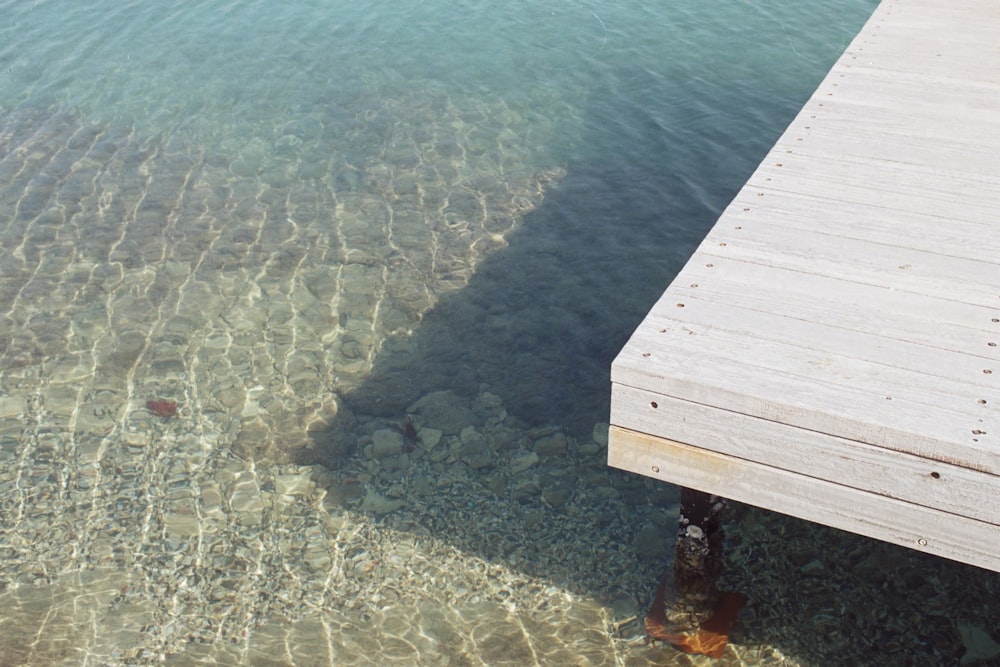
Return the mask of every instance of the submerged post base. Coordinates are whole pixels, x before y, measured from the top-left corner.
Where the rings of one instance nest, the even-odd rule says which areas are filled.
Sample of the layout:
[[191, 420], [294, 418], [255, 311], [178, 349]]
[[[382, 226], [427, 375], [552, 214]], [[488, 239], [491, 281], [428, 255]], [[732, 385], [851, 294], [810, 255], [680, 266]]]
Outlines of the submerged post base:
[[646, 620], [646, 633], [654, 639], [665, 641], [688, 653], [707, 655], [714, 658], [721, 657], [728, 642], [728, 637], [746, 600], [743, 594], [719, 591], [716, 584], [723, 567], [723, 533], [720, 519], [725, 506], [725, 499], [691, 489], [682, 488], [678, 538], [673, 569], [663, 576]]

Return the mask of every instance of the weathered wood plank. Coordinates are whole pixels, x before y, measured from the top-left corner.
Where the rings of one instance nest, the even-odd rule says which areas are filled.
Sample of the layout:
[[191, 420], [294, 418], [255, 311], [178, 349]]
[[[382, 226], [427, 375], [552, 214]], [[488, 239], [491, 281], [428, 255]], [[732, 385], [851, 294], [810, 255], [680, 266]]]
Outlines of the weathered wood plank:
[[[834, 104], [829, 102], [822, 108], [808, 107], [810, 113], [796, 117], [774, 147], [774, 152], [784, 154], [842, 155], [884, 160], [901, 161], [907, 156], [918, 161], [913, 164], [938, 165], [943, 169], [956, 170], [960, 173], [986, 173], [994, 165], [991, 159], [1000, 143], [990, 120], [985, 119], [980, 123], [963, 123], [959, 129], [950, 131], [943, 128], [927, 127], [914, 137], [914, 125], [903, 116], [857, 103]], [[857, 124], [856, 117], [859, 112], [878, 118], [878, 123]]]
[[[947, 462], [1000, 475], [1000, 448], [993, 444], [999, 431], [984, 420], [996, 423], [995, 412], [977, 413], [957, 399], [933, 388], [933, 383], [922, 382], [915, 388], [906, 382], [920, 377], [876, 364], [836, 359], [822, 351], [809, 351], [801, 347], [775, 349], [774, 345], [751, 336], [737, 340], [717, 330], [675, 329], [670, 334], [639, 328], [611, 371], [613, 382], [713, 406], [722, 410], [776, 421], [809, 430], [841, 436], [876, 446]], [[964, 396], [972, 401], [987, 400], [987, 409], [1000, 403], [989, 393], [990, 398]], [[943, 405], [932, 404], [936, 397]]]
[[[685, 307], [655, 309], [650, 320], [659, 333], [689, 338], [698, 337], [696, 344], [738, 360], [751, 358], [753, 363], [843, 384], [860, 392], [872, 387], [871, 380], [877, 378], [889, 396], [907, 398], [933, 406], [979, 414], [994, 400], [1000, 406], [1000, 386], [981, 371], [999, 361], [997, 350], [981, 343], [978, 355], [939, 346], [932, 348], [883, 335], [860, 332], [837, 325], [818, 323], [819, 316], [802, 319], [733, 305], [720, 308], [716, 302], [689, 297], [680, 303]], [[823, 309], [823, 303], [818, 301], [813, 309]], [[978, 404], [980, 398], [988, 399], [986, 404]], [[811, 309], [802, 311], [811, 316]]]
[[858, 283], [852, 280], [813, 275], [787, 269], [721, 258], [714, 261], [710, 274], [695, 267], [681, 275], [654, 306], [650, 312], [666, 315], [677, 310], [676, 304], [695, 299], [711, 301], [721, 308], [740, 307], [768, 313], [790, 312], [810, 313], [810, 321], [946, 350], [958, 350], [987, 359], [997, 359], [1000, 354], [1000, 323], [991, 322], [997, 309], [984, 306], [973, 306], [952, 300]]
[[[982, 262], [991, 262], [1000, 256], [1000, 241], [980, 216], [970, 215], [968, 219], [953, 217], [946, 219], [920, 212], [902, 212], [897, 209], [873, 207], [866, 203], [831, 198], [835, 193], [818, 189], [811, 193], [778, 192], [772, 188], [760, 188], [768, 199], [766, 208], [759, 208], [756, 201], [742, 195], [726, 210], [725, 221], [730, 227], [717, 227], [709, 238], [713, 242], [735, 242], [742, 236], [736, 233], [759, 223], [827, 235], [834, 238], [829, 243], [837, 243], [836, 238], [844, 238], [906, 248]], [[900, 227], [904, 220], [907, 227], [921, 232], [900, 236]], [[711, 247], [707, 242], [703, 250], [711, 253]]]
[[901, 500], [925, 507], [1000, 525], [1000, 505], [997, 501], [997, 488], [1000, 478], [963, 467], [866, 445], [855, 441], [739, 414], [720, 416], [716, 408], [674, 398], [646, 390], [615, 384], [612, 399], [618, 426], [634, 431], [681, 442], [698, 442], [700, 448], [741, 459], [753, 461], [803, 476], [828, 480], [856, 489]]
[[996, 306], [1000, 265], [987, 261], [973, 260], [909, 248], [829, 235], [819, 232], [774, 225], [764, 221], [731, 231], [720, 228], [718, 232], [712, 233], [691, 260], [709, 268], [716, 258], [727, 258], [877, 286], [987, 307]]
[[[748, 182], [748, 186], [766, 194], [753, 193], [756, 206], [761, 203], [761, 197], [773, 197], [785, 192], [800, 194], [827, 196], [835, 192], [838, 199], [901, 212], [911, 212], [949, 219], [954, 218], [981, 221], [987, 216], [1000, 212], [1000, 198], [987, 196], [992, 192], [1000, 195], [1000, 185], [985, 174], [912, 164], [921, 157], [915, 153], [893, 159], [852, 158], [837, 154], [802, 156], [787, 154], [776, 156], [762, 164]], [[783, 203], [780, 199], [772, 204], [769, 199], [766, 203], [768, 207], [780, 208]]]
[[609, 465], [676, 484], [684, 485], [793, 516], [1000, 572], [1000, 526], [857, 490], [825, 480], [800, 475], [673, 441], [613, 426], [610, 433]]
[[[801, 147], [806, 138], [817, 132], [840, 133], [849, 140], [856, 134], [862, 136], [867, 132], [883, 140], [892, 139], [896, 135], [911, 136], [919, 129], [917, 140], [931, 140], [954, 145], [972, 146], [974, 151], [994, 149], [1000, 144], [1000, 139], [988, 118], [972, 119], [951, 131], [940, 124], [934, 124], [908, 110], [893, 112], [888, 102], [880, 98], [854, 100], [827, 98], [821, 106], [807, 103], [801, 114], [793, 122], [779, 141], [781, 152]], [[857, 124], [857, 116], [869, 116], [879, 119], [877, 123]], [[943, 122], [943, 118], [934, 119]]]
[[[906, 71], [885, 71], [875, 67], [855, 67], [848, 69], [835, 68], [807, 105], [822, 108], [829, 102], [844, 106], [846, 112], [848, 105], [859, 105], [866, 108], [883, 110], [864, 122], [869, 126], [876, 125], [883, 114], [889, 114], [893, 110], [901, 113], [900, 118], [912, 123], [939, 125], [960, 118], [985, 128], [991, 127], [990, 110], [1000, 89], [1000, 84], [995, 81], [950, 77], [944, 74], [937, 76], [927, 76], [917, 68]], [[935, 91], [934, 104], [928, 104], [928, 89]], [[919, 63], [914, 62], [912, 67], [919, 68]]]

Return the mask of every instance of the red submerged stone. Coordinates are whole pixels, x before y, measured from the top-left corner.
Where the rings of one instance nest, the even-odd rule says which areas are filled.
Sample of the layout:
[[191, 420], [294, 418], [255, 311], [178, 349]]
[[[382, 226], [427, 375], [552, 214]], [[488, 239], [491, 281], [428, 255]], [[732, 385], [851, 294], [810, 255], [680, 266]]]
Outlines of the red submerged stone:
[[177, 412], [177, 403], [174, 401], [150, 400], [146, 402], [146, 406], [154, 415], [166, 418], [176, 416]]

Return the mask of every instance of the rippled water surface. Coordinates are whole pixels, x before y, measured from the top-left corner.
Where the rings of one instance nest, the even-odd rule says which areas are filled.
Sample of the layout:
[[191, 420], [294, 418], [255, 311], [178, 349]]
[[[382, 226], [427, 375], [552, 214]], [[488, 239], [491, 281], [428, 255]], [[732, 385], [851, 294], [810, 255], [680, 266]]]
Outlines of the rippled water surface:
[[[1, 665], [692, 664], [682, 654], [641, 643], [641, 618], [669, 554], [676, 517], [676, 489], [606, 469], [609, 365], [617, 350], [873, 9], [874, 0], [746, 0], [595, 3], [581, 1], [229, 2], [0, 0], [0, 635]], [[791, 632], [775, 622], [781, 605], [759, 593], [727, 655], [731, 664], [829, 664], [847, 630], [827, 599], [804, 601], [817, 623]], [[731, 564], [746, 588], [772, 530], [799, 534], [794, 572], [837, 545], [861, 570], [883, 546], [744, 509], [735, 529]], [[962, 581], [962, 572], [944, 569], [938, 579]]]

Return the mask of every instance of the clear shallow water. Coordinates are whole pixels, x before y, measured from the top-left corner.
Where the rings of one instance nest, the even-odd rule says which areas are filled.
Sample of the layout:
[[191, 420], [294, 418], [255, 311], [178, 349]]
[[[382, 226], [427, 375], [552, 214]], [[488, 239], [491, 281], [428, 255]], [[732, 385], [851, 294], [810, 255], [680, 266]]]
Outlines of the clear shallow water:
[[[388, 664], [614, 664], [670, 660], [630, 642], [670, 550], [675, 491], [605, 469], [609, 361], [870, 12], [865, 2], [579, 3], [428, 2], [355, 4], [0, 2], [0, 466], [1, 632], [12, 664]], [[834, 649], [777, 630], [761, 604], [733, 651], [742, 663], [793, 664]], [[733, 567], [748, 580], [767, 574], [755, 571], [769, 518], [752, 518], [737, 536]], [[158, 416], [148, 401], [176, 402], [177, 416]], [[831, 611], [820, 634], [834, 637]]]

